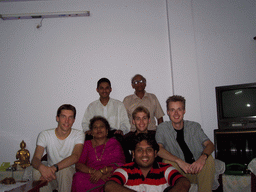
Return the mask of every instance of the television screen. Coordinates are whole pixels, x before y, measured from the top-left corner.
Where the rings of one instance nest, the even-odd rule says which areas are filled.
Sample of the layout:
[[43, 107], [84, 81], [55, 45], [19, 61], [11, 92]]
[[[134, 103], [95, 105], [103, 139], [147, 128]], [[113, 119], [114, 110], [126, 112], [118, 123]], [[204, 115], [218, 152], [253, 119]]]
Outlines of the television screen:
[[242, 117], [256, 116], [256, 88], [248, 88], [246, 89], [238, 89], [223, 91], [222, 94], [223, 113], [223, 117], [225, 118], [229, 118]]
[[250, 83], [246, 84], [232, 85], [216, 87], [216, 92], [217, 112], [219, 128], [226, 128], [240, 126], [246, 127], [251, 126], [256, 126], [256, 83]]

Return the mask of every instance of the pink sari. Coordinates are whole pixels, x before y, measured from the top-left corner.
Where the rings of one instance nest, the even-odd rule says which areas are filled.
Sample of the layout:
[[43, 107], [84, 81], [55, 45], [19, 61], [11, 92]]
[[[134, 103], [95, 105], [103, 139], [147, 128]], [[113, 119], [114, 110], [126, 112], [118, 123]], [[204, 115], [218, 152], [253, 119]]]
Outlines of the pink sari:
[[[112, 138], [110, 138], [108, 142], [106, 144], [105, 149], [103, 155], [102, 152], [104, 148], [104, 145], [97, 146], [96, 149], [97, 153], [97, 157], [100, 158], [102, 153], [102, 155], [101, 161], [97, 161], [95, 153], [95, 149], [92, 147], [92, 143], [91, 140], [89, 140], [85, 141], [83, 150], [78, 163], [82, 163], [89, 167], [96, 169], [100, 169], [106, 166], [111, 166], [114, 170], [118, 167], [123, 165], [125, 162], [125, 157], [122, 148], [120, 144], [116, 139]], [[72, 188], [72, 192], [82, 192], [84, 191], [103, 192], [103, 187], [105, 183], [104, 181], [100, 179], [96, 184], [92, 183], [89, 181], [90, 175], [89, 173], [77, 172], [76, 172], [73, 177]]]

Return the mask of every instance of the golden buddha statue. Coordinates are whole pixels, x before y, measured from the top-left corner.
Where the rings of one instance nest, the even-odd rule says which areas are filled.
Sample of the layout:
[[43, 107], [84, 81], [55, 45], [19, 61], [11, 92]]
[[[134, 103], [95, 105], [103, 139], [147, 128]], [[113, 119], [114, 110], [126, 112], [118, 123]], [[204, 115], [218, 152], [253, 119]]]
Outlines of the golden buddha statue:
[[22, 167], [23, 169], [31, 165], [30, 162], [30, 154], [28, 150], [24, 148], [26, 148], [26, 144], [23, 139], [21, 143], [20, 142], [20, 147], [21, 149], [17, 152], [16, 156], [16, 160], [17, 158], [18, 160], [14, 162], [15, 167], [16, 166], [18, 165]]

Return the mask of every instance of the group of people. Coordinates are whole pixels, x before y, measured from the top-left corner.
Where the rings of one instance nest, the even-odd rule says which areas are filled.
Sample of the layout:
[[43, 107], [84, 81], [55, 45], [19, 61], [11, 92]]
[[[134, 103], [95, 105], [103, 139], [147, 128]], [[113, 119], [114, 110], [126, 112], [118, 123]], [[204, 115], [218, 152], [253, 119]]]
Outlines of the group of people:
[[[211, 155], [214, 149], [213, 144], [204, 132], [199, 123], [184, 120], [185, 108], [185, 99], [181, 96], [173, 95], [166, 100], [167, 111], [170, 121], [163, 122], [164, 113], [158, 100], [155, 95], [145, 91], [146, 80], [142, 75], [136, 74], [131, 81], [132, 86], [135, 90], [134, 94], [124, 98], [123, 102], [110, 98], [112, 89], [110, 81], [106, 78], [102, 78], [98, 81], [96, 90], [99, 94], [100, 98], [88, 105], [82, 121], [82, 127], [83, 131], [72, 128], [76, 115], [76, 110], [74, 106], [67, 104], [61, 105], [57, 111], [56, 120], [58, 124], [57, 128], [42, 131], [37, 138], [37, 144], [32, 162], [33, 169], [33, 179], [47, 180], [49, 184], [40, 191], [51, 191], [56, 188], [61, 192], [71, 191], [75, 192], [86, 191], [100, 192], [123, 191], [188, 191], [191, 183], [197, 183], [200, 192], [212, 191], [212, 186], [214, 175], [214, 161]], [[41, 159], [45, 150], [47, 154], [47, 164], [42, 163]], [[123, 140], [118, 140], [115, 136], [121, 136]], [[125, 155], [128, 150], [129, 157]]]

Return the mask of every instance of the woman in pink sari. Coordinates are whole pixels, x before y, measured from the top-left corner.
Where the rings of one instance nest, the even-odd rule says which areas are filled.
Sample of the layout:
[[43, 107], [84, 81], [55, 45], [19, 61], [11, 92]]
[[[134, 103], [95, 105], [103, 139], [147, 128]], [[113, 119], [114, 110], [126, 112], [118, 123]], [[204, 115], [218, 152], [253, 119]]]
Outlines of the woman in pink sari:
[[115, 169], [125, 163], [125, 157], [122, 148], [120, 144], [116, 139], [107, 137], [110, 127], [108, 121], [102, 117], [98, 116], [91, 119], [89, 127], [92, 133], [93, 139], [85, 141], [83, 151], [80, 157], [79, 161], [76, 165], [77, 172], [73, 175], [72, 192], [81, 192], [85, 191], [102, 192], [104, 184], [109, 178], [112, 174]]

